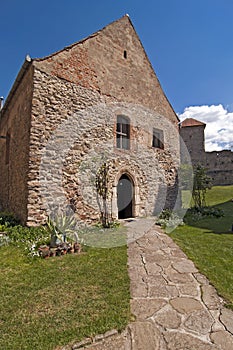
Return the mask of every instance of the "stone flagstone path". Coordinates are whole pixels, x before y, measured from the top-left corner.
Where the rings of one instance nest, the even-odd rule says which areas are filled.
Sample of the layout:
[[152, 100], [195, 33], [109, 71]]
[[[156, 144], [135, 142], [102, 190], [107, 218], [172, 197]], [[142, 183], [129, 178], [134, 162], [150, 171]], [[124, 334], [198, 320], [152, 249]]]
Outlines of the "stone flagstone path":
[[130, 324], [122, 334], [110, 332], [104, 336], [97, 337], [91, 345], [77, 344], [73, 348], [74, 350], [84, 346], [88, 350], [97, 350], [233, 350], [233, 312], [224, 307], [223, 302], [205, 276], [199, 273], [194, 265], [174, 242], [171, 238], [162, 232], [159, 227], [153, 225], [153, 221], [149, 219], [140, 219], [125, 223], [128, 227], [128, 268], [131, 284], [131, 311], [136, 317], [136, 321]]

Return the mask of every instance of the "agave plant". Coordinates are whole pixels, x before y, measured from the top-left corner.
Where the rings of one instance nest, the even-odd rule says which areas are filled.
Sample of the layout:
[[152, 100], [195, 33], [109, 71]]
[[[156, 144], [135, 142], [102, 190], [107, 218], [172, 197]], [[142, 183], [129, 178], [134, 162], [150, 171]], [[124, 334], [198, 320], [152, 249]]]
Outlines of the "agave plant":
[[51, 245], [57, 245], [57, 244], [66, 242], [67, 238], [72, 241], [74, 242], [78, 242], [79, 238], [78, 239], [77, 228], [77, 224], [76, 220], [74, 216], [62, 213], [53, 217], [49, 217], [47, 224], [48, 229], [51, 235]]

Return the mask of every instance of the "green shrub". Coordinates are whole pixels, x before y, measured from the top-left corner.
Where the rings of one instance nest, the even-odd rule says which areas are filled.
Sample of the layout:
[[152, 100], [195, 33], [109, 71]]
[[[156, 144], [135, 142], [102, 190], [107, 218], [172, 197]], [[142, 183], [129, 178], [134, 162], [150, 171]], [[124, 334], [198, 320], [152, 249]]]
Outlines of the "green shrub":
[[105, 224], [104, 226], [102, 222], [97, 223], [93, 226], [100, 228], [109, 229], [114, 228], [118, 228], [122, 225], [121, 224], [120, 222], [116, 220], [112, 220], [106, 228]]
[[183, 225], [183, 221], [181, 217], [175, 212], [169, 209], [164, 209], [160, 214], [158, 219], [156, 222], [156, 224], [160, 225], [161, 227], [165, 229], [166, 232], [170, 232], [180, 225]]
[[48, 231], [43, 226], [39, 227], [31, 227], [31, 228], [20, 226], [22, 225], [16, 225], [18, 226], [9, 227], [5, 226], [5, 230], [6, 234], [4, 236], [4, 242], [8, 244], [12, 244], [20, 247], [23, 248], [26, 254], [32, 256], [39, 256], [38, 249], [39, 246], [44, 244], [48, 244], [50, 240], [50, 235]]
[[197, 208], [196, 207], [188, 209], [186, 215], [184, 219], [185, 223], [188, 223], [194, 221], [198, 221], [204, 218], [208, 217], [219, 218], [224, 216], [224, 212], [223, 210], [216, 207], [211, 207], [205, 206], [207, 207]]
[[3, 225], [8, 227], [12, 227], [20, 224], [19, 218], [18, 220], [13, 214], [5, 212], [1, 212], [0, 215], [0, 225]]
[[172, 210], [170, 209], [165, 209], [160, 213], [159, 217], [159, 221], [160, 219], [163, 220], [169, 220], [172, 216]]

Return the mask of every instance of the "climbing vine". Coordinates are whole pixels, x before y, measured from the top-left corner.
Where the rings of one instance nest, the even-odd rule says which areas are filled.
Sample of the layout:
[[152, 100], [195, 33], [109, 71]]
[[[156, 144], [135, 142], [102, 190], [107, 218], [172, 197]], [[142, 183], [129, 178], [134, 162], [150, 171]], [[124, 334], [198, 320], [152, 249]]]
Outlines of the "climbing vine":
[[107, 228], [111, 226], [113, 220], [112, 217], [112, 212], [108, 202], [109, 196], [109, 165], [105, 161], [99, 169], [96, 175], [96, 180], [97, 200], [101, 215], [101, 220], [103, 227]]

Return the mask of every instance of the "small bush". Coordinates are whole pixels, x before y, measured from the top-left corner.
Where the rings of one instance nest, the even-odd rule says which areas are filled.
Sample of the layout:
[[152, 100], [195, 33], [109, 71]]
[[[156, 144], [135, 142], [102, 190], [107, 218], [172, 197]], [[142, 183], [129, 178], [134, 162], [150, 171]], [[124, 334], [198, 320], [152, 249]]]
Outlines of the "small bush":
[[156, 223], [166, 230], [167, 232], [171, 231], [170, 232], [178, 226], [181, 225], [183, 225], [183, 221], [181, 217], [176, 213], [169, 209], [164, 209], [160, 214], [158, 219]]
[[219, 218], [224, 216], [224, 214], [223, 210], [220, 209], [215, 207], [205, 207], [199, 208], [196, 207], [188, 209], [184, 220], [187, 224], [190, 220], [193, 221], [198, 221], [204, 218], [208, 217]]
[[164, 220], [168, 220], [172, 217], [173, 213], [171, 209], [165, 209], [160, 213], [159, 218], [159, 219]]
[[22, 225], [16, 225], [18, 226], [9, 227], [5, 226], [5, 230], [4, 241], [5, 244], [11, 244], [19, 246], [23, 248], [24, 249], [26, 254], [30, 256], [37, 256], [39, 255], [38, 250], [39, 245], [48, 244], [50, 240], [50, 235], [48, 231], [43, 227], [31, 227], [31, 228], [20, 226]]
[[117, 228], [121, 226], [120, 222], [115, 220], [113, 220], [106, 226], [105, 224], [104, 226], [102, 222], [100, 222], [96, 224], [95, 223], [95, 227], [102, 228], [106, 229]]
[[224, 215], [224, 211], [222, 209], [211, 207], [203, 207], [201, 211], [202, 215], [206, 216], [217, 217], [215, 218], [223, 217]]
[[3, 225], [7, 227], [12, 227], [20, 224], [19, 218], [18, 220], [13, 214], [5, 212], [1, 212], [0, 215], [0, 225]]

